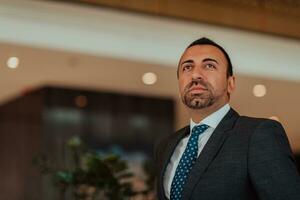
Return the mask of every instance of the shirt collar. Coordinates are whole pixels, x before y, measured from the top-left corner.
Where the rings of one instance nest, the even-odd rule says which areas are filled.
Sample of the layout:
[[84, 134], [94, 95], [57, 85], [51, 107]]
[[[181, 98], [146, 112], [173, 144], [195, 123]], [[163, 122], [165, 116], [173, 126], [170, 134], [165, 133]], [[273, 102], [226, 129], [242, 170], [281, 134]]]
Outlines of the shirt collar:
[[191, 118], [190, 121], [190, 131], [192, 131], [193, 127], [197, 125], [204, 124], [205, 124], [214, 129], [215, 129], [222, 119], [227, 113], [230, 109], [230, 107], [228, 103], [216, 111], [205, 118], [197, 124]]

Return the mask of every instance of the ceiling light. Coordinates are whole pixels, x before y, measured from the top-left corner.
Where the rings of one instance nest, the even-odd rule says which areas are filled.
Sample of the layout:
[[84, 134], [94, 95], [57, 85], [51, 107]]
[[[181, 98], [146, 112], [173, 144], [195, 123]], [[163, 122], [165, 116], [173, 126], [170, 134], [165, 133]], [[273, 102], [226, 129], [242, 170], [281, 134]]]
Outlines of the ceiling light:
[[156, 83], [157, 81], [157, 76], [156, 74], [151, 72], [149, 72], [145, 73], [142, 77], [142, 80], [144, 84], [148, 85], [152, 85]]
[[266, 95], [266, 88], [265, 86], [261, 84], [258, 84], [253, 87], [253, 92], [254, 96], [258, 97], [262, 97]]
[[7, 67], [12, 68], [10, 69], [14, 69], [18, 67], [19, 63], [19, 58], [17, 57], [10, 57], [7, 61]]

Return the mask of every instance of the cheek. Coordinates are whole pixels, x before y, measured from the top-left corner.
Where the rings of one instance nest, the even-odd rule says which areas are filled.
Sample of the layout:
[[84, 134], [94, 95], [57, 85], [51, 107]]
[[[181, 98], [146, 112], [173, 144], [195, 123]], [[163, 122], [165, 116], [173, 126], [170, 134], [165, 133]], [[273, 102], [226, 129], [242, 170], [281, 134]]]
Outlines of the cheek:
[[222, 77], [216, 77], [216, 78], [209, 80], [208, 81], [208, 82], [214, 91], [219, 92], [224, 92], [224, 90], [227, 91], [227, 86], [228, 84], [226, 80]]
[[186, 80], [184, 79], [179, 79], [178, 83], [180, 92], [183, 92], [186, 85], [188, 84]]

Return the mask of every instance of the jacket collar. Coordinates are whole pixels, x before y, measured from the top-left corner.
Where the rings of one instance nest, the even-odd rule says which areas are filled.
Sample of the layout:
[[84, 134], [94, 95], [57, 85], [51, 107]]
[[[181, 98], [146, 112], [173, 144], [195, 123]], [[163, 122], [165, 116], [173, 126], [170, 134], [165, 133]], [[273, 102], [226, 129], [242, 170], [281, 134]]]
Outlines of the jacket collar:
[[222, 120], [219, 124], [214, 131], [212, 135], [206, 144], [198, 158], [190, 173], [194, 176], [190, 176], [185, 185], [183, 193], [183, 199], [189, 199], [192, 194], [192, 192], [198, 181], [202, 176], [206, 170], [218, 153], [220, 149], [229, 135], [228, 133], [232, 130], [239, 116], [237, 112], [232, 109], [229, 110], [229, 111]]
[[[235, 123], [239, 116], [237, 112], [231, 108], [218, 125], [199, 156], [191, 172], [192, 176], [188, 179], [183, 192], [183, 199], [189, 199], [196, 184], [203, 174], [209, 165], [215, 157], [229, 134], [224, 134], [232, 129]], [[160, 172], [158, 177], [159, 185], [158, 191], [159, 199], [166, 199], [164, 189], [163, 183], [164, 179], [164, 174], [171, 157], [176, 147], [181, 140], [190, 133], [190, 126], [186, 126], [180, 130], [170, 136], [166, 145], [165, 151], [163, 153], [162, 158], [163, 160]]]

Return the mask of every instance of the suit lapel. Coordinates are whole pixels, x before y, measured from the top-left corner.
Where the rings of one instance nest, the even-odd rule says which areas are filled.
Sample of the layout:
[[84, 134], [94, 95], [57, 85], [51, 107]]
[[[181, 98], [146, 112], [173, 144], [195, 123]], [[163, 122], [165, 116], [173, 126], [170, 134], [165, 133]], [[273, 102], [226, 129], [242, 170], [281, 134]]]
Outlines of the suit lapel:
[[225, 116], [216, 128], [215, 130], [206, 144], [198, 158], [190, 173], [193, 175], [189, 177], [185, 185], [183, 193], [183, 199], [189, 199], [192, 194], [192, 192], [198, 181], [201, 177], [209, 165], [213, 160], [219, 151], [229, 134], [227, 132], [231, 130], [239, 115], [232, 109], [230, 109], [230, 110]]
[[159, 178], [159, 187], [160, 195], [159, 193], [160, 198], [158, 199], [165, 199], [164, 182], [164, 174], [168, 164], [174, 151], [181, 139], [189, 134], [190, 130], [189, 131], [189, 126], [187, 126], [180, 130], [170, 136], [172, 138], [170, 138], [166, 140], [168, 142], [161, 144], [164, 145], [165, 145], [165, 149], [162, 153], [162, 161], [160, 173], [158, 178]]

